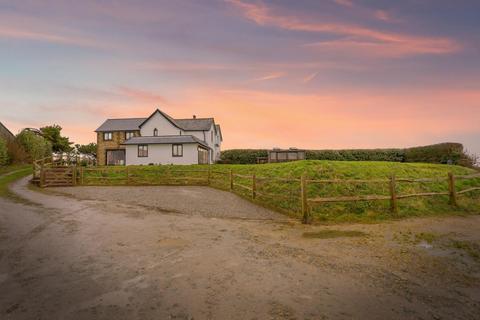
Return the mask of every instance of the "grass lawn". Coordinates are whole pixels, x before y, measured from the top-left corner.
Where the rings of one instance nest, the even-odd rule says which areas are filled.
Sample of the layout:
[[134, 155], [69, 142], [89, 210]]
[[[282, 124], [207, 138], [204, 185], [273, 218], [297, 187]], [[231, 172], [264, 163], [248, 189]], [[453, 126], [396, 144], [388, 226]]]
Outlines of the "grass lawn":
[[[296, 162], [256, 165], [211, 165], [211, 187], [229, 190], [229, 173], [231, 169], [235, 174], [248, 175], [255, 173], [257, 177], [257, 191], [265, 195], [257, 196], [256, 203], [276, 210], [296, 218], [300, 218], [300, 181], [279, 181], [278, 178], [288, 178], [299, 179], [304, 172], [309, 179], [386, 179], [393, 173], [399, 178], [441, 178], [445, 181], [433, 182], [397, 183], [397, 194], [404, 194], [427, 192], [448, 192], [447, 176], [449, 171], [458, 176], [476, 173], [472, 169], [458, 166], [415, 163], [375, 162], [324, 161], [309, 160]], [[374, 201], [322, 204], [311, 209], [314, 221], [333, 222], [370, 222], [403, 217], [450, 214], [471, 214], [480, 212], [480, 192], [476, 191], [459, 197], [459, 208], [448, 205], [448, 196], [437, 196], [425, 198], [412, 198], [399, 200], [399, 213], [393, 217], [389, 211], [389, 201]], [[180, 166], [165, 165], [161, 166], [128, 166], [131, 184], [167, 184], [173, 182], [180, 184], [187, 182], [181, 177], [193, 177], [186, 184], [206, 183], [208, 166], [202, 165]], [[387, 182], [349, 184], [337, 183], [324, 184], [310, 183], [307, 189], [308, 198], [365, 195], [389, 195], [389, 186]], [[124, 185], [126, 181], [126, 167], [102, 167], [104, 171], [84, 172], [84, 184]], [[480, 178], [467, 180], [457, 180], [456, 185], [457, 191], [474, 186], [480, 186]], [[251, 186], [253, 179], [246, 177], [234, 177], [235, 184]], [[251, 196], [251, 192], [241, 187], [236, 187], [234, 191], [248, 200]], [[274, 178], [278, 180], [264, 180], [260, 178]], [[205, 170], [202, 172], [190, 172], [190, 170]], [[103, 182], [102, 177], [110, 179]]]
[[8, 185], [12, 182], [26, 176], [30, 175], [32, 172], [32, 165], [13, 165], [11, 166], [4, 166], [0, 167], [0, 196], [3, 197], [10, 196], [12, 195], [8, 189]]

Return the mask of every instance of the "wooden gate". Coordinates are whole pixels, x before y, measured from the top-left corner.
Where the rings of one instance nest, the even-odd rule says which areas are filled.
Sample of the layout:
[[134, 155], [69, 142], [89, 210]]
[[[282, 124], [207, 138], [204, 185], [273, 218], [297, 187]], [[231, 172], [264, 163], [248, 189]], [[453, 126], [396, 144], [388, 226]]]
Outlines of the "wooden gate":
[[56, 166], [54, 167], [43, 167], [41, 171], [40, 180], [40, 187], [70, 186], [74, 186], [76, 183], [76, 166]]

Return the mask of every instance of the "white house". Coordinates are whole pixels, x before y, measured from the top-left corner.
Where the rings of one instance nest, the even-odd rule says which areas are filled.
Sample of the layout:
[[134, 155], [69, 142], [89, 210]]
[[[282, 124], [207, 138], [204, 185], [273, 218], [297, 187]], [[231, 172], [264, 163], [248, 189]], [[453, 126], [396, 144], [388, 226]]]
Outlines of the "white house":
[[174, 119], [158, 109], [147, 118], [111, 119], [106, 120], [97, 130], [97, 161], [99, 165], [123, 165], [174, 164], [204, 164], [213, 163], [220, 159], [222, 136], [220, 126], [216, 124], [213, 118], [204, 118]]

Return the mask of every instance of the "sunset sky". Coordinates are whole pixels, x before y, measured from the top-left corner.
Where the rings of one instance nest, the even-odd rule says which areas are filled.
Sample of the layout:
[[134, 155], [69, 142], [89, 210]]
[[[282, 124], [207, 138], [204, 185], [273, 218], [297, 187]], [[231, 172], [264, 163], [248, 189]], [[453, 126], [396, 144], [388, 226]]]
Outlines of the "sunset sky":
[[107, 118], [149, 116], [157, 107], [174, 117], [213, 117], [222, 127], [224, 138], [223, 149], [242, 148], [298, 147], [311, 149], [346, 148], [403, 147], [449, 141], [462, 142], [472, 152], [480, 153], [480, 0], [412, 0], [394, 1], [356, 0], [252, 1], [246, 0], [108, 1], [43, 1], [0, 0], [0, 121], [15, 132], [24, 127], [37, 127], [57, 123], [72, 140], [80, 144], [96, 141], [94, 130]]

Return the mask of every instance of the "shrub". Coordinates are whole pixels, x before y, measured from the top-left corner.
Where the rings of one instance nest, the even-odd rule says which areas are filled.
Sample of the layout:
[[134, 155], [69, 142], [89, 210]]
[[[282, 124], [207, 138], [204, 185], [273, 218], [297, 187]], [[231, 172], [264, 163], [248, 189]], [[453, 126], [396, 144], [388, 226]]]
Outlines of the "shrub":
[[222, 151], [221, 155], [221, 159], [220, 163], [229, 164], [255, 164], [257, 161], [257, 157], [268, 157], [268, 151], [264, 149], [233, 149], [231, 150]]
[[453, 164], [457, 164], [467, 157], [464, 151], [463, 145], [459, 143], [442, 143], [433, 145], [409, 148], [405, 150], [405, 162], [421, 162], [434, 163], [445, 164], [449, 163]]
[[306, 160], [326, 160], [349, 161], [379, 161], [402, 162], [404, 161], [404, 149], [354, 149], [348, 150], [310, 150], [306, 152]]
[[51, 143], [44, 138], [35, 134], [35, 133], [26, 130], [22, 130], [17, 136], [17, 141], [24, 149], [28, 155], [29, 160], [41, 159], [42, 158], [47, 157], [52, 155], [52, 147]]
[[0, 166], [3, 166], [9, 164], [9, 158], [7, 145], [6, 141], [0, 138]]

